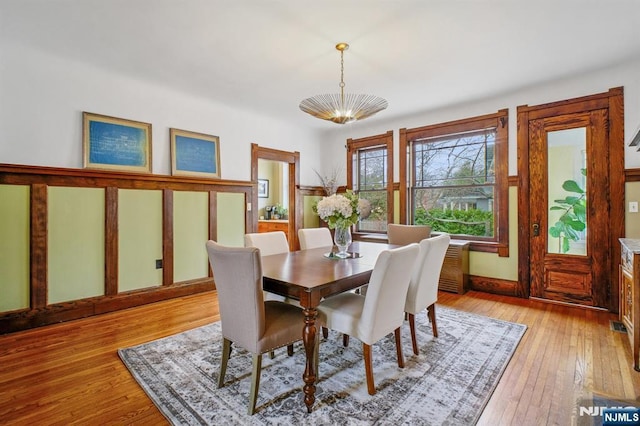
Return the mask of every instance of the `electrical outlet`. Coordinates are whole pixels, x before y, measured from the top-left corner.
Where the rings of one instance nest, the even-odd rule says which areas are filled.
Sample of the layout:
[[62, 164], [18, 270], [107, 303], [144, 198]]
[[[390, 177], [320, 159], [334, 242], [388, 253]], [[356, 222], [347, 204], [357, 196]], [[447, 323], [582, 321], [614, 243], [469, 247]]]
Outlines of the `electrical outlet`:
[[638, 202], [636, 201], [633, 201], [629, 202], [629, 212], [632, 213], [637, 213], [638, 211]]
[[163, 267], [163, 263], [162, 259], [156, 259], [155, 263], [156, 269], [162, 269]]

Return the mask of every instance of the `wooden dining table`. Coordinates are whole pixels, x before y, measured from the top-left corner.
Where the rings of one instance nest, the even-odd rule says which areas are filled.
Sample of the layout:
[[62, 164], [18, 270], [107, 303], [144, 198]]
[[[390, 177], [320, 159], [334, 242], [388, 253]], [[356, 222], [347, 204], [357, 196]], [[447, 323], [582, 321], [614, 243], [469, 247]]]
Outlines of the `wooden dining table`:
[[327, 247], [297, 251], [262, 257], [263, 279], [263, 289], [267, 291], [298, 300], [303, 310], [302, 338], [306, 355], [306, 365], [303, 376], [304, 386], [304, 401], [308, 412], [311, 412], [315, 399], [315, 385], [317, 372], [315, 370], [315, 344], [317, 332], [316, 321], [318, 312], [317, 308], [322, 299], [336, 294], [355, 289], [368, 283], [378, 255], [384, 250], [394, 247], [385, 243], [353, 242], [347, 251], [354, 256], [346, 259], [329, 258], [324, 255], [336, 250], [332, 247]]

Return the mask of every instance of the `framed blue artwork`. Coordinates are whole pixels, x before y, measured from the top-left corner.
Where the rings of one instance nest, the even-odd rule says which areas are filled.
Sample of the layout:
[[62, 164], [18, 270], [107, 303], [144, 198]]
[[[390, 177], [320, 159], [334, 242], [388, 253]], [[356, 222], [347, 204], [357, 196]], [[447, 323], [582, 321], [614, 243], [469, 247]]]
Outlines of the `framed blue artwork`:
[[209, 178], [220, 178], [220, 154], [219, 137], [200, 133], [170, 128], [171, 158], [171, 167], [172, 175], [193, 176]]
[[151, 162], [151, 124], [90, 113], [83, 111], [83, 167], [90, 168], [134, 172], [151, 173], [152, 169]]

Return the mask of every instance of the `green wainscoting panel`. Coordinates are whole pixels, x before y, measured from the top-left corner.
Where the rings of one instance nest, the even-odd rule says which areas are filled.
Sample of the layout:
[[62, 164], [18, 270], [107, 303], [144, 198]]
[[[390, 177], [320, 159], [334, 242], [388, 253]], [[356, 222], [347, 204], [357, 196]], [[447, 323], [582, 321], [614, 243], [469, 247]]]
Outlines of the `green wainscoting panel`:
[[494, 278], [514, 281], [518, 281], [518, 236], [517, 187], [509, 187], [509, 257], [499, 257], [497, 253], [490, 253], [471, 251], [469, 255], [469, 271], [470, 275]]
[[316, 213], [313, 212], [313, 207], [318, 201], [323, 198], [320, 196], [303, 196], [303, 228], [315, 228], [320, 226], [319, 217]]
[[218, 193], [217, 197], [217, 239], [220, 244], [230, 246], [241, 247], [244, 245], [245, 223], [245, 197], [244, 193]]
[[156, 260], [162, 259], [163, 249], [163, 198], [161, 190], [138, 190], [118, 189], [118, 291], [122, 292], [163, 285], [163, 269], [156, 269]]
[[[636, 212], [629, 212], [628, 203], [633, 201], [640, 202], [640, 182], [626, 182], [625, 187], [626, 193], [625, 197], [627, 204], [625, 207], [625, 221], [626, 229], [625, 234], [626, 238], [640, 238], [640, 213]], [[613, 260], [617, 263], [617, 258]]]
[[30, 251], [30, 187], [25, 185], [0, 185], [0, 312], [29, 308], [30, 302], [29, 282], [30, 278], [30, 267], [29, 263]]
[[48, 304], [104, 295], [105, 255], [105, 191], [101, 188], [48, 187]]
[[208, 273], [208, 258], [205, 245], [209, 234], [209, 192], [174, 191], [173, 195], [174, 213], [173, 222], [174, 230], [174, 282], [178, 282], [207, 277]]

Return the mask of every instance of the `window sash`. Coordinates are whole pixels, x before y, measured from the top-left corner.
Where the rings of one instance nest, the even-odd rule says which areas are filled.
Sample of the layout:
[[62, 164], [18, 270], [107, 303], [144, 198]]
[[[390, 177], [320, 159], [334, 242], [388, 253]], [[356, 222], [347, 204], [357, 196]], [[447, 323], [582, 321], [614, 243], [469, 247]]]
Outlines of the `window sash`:
[[[387, 185], [387, 173], [388, 161], [386, 147], [382, 146], [371, 148], [358, 150], [356, 154], [356, 177], [354, 190], [357, 192], [359, 191], [385, 189]], [[376, 172], [372, 172], [371, 168], [377, 167], [375, 163], [380, 161], [382, 162], [382, 169]], [[379, 178], [374, 180], [374, 174]]]
[[435, 231], [447, 232], [454, 235], [473, 238], [494, 240], [496, 235], [497, 215], [494, 205], [496, 192], [495, 160], [497, 129], [489, 128], [474, 131], [423, 138], [410, 141], [410, 184], [409, 191], [410, 213], [410, 222], [430, 224]]

